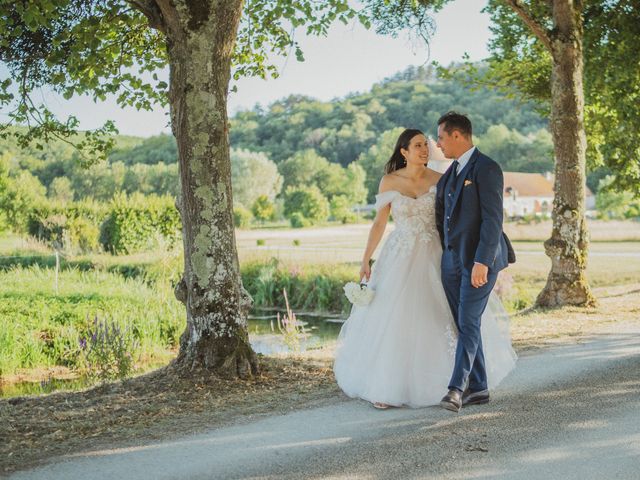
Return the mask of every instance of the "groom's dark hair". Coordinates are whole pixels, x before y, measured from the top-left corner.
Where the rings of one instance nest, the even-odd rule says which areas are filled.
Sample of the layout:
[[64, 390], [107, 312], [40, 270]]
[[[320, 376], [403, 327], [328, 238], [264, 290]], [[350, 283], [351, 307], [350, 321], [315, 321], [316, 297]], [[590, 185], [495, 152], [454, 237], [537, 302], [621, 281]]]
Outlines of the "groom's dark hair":
[[450, 135], [454, 130], [458, 130], [463, 135], [470, 138], [472, 135], [472, 126], [471, 122], [467, 116], [454, 111], [449, 111], [440, 117], [438, 121], [438, 126], [444, 123], [444, 130]]

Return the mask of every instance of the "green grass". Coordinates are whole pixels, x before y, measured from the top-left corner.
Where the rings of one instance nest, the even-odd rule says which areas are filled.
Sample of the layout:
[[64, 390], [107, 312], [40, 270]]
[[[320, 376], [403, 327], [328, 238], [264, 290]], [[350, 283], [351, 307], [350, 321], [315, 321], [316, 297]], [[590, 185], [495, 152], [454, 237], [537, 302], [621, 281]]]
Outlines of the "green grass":
[[241, 267], [243, 282], [244, 286], [253, 298], [255, 307], [272, 307], [285, 308], [283, 290], [286, 289], [291, 308], [297, 311], [335, 313], [349, 311], [350, 305], [343, 293], [343, 287], [346, 282], [356, 280], [360, 266], [353, 264], [334, 264], [314, 265], [306, 264], [300, 265], [272, 259], [266, 262], [254, 262], [244, 263]]
[[[118, 257], [105, 254], [61, 258], [57, 294], [55, 290], [55, 257], [50, 249], [36, 242], [23, 240], [15, 235], [0, 237], [0, 375], [8, 375], [20, 370], [62, 365], [77, 369], [81, 360], [79, 339], [85, 336], [94, 317], [107, 318], [123, 327], [130, 327], [139, 345], [136, 355], [139, 365], [157, 364], [162, 359], [166, 360], [168, 351], [176, 347], [185, 324], [184, 307], [174, 297], [172, 287], [180, 277], [183, 261], [179, 252], [152, 252]], [[341, 290], [345, 282], [357, 279], [359, 261], [369, 228], [349, 225], [341, 228], [303, 230], [239, 232], [239, 250], [244, 286], [252, 296], [256, 307], [284, 307], [283, 288], [287, 289], [291, 305], [295, 312], [348, 312], [349, 306]], [[603, 242], [592, 242], [587, 272], [590, 284], [595, 287], [640, 283], [640, 242]], [[542, 242], [516, 241], [514, 246], [519, 255], [518, 262], [506, 271], [513, 277], [512, 291], [504, 300], [507, 309], [513, 311], [530, 306], [545, 283], [551, 261], [544, 255]], [[282, 251], [255, 248], [257, 238], [264, 239], [267, 246], [282, 246]], [[271, 259], [276, 254], [280, 260]]]
[[86, 271], [71, 269], [61, 271], [58, 280], [58, 293], [55, 292], [55, 273], [53, 269], [35, 265], [27, 267], [17, 267], [0, 272], [0, 372], [4, 375], [12, 373], [19, 369], [61, 365], [73, 368], [79, 367], [82, 360], [82, 352], [79, 343], [80, 338], [86, 337], [94, 317], [107, 318], [123, 327], [130, 327], [139, 345], [136, 357], [149, 361], [176, 346], [184, 325], [184, 308], [175, 298], [169, 284], [160, 282], [151, 285], [142, 278], [126, 278], [117, 273], [99, 270]]

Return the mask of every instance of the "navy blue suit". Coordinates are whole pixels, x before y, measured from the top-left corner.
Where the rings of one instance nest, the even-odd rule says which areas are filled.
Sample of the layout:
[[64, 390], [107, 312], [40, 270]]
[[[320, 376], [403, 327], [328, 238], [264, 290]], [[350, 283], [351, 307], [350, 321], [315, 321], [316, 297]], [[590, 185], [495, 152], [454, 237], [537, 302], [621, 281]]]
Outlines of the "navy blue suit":
[[[467, 164], [456, 177], [451, 166], [438, 181], [436, 200], [436, 222], [443, 249], [442, 264], [442, 280], [447, 299], [458, 328], [458, 338], [454, 368], [449, 387], [464, 391], [466, 384], [473, 391], [487, 389], [487, 380], [480, 328], [482, 316], [499, 272], [515, 261], [515, 256], [508, 239], [502, 230], [503, 214], [503, 172], [496, 162], [475, 149]], [[484, 286], [476, 288], [471, 285], [471, 271], [476, 261], [489, 267], [487, 282]]]

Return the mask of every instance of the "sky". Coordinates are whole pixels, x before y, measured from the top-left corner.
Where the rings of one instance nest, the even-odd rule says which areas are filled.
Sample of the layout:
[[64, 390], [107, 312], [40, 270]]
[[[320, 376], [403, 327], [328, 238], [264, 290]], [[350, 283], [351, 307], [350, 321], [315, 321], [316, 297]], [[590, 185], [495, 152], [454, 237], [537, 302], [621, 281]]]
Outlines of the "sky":
[[[305, 56], [305, 62], [297, 62], [293, 54], [288, 58], [279, 58], [275, 60], [280, 74], [279, 78], [266, 80], [251, 78], [239, 80], [236, 85], [238, 90], [229, 94], [229, 114], [252, 108], [257, 104], [265, 106], [283, 97], [293, 94], [302, 94], [325, 101], [345, 96], [349, 93], [367, 91], [374, 84], [412, 65], [425, 65], [435, 60], [443, 64], [461, 60], [466, 52], [472, 61], [488, 57], [487, 45], [490, 36], [488, 15], [480, 12], [486, 2], [478, 0], [456, 0], [435, 15], [436, 31], [428, 49], [403, 35], [396, 38], [378, 35], [355, 22], [348, 25], [337, 23], [331, 28], [327, 37], [297, 37]], [[113, 119], [121, 134], [147, 137], [164, 132], [169, 134], [167, 110], [159, 108], [151, 112], [137, 111], [133, 108], [121, 109], [112, 98], [97, 104], [87, 97], [73, 98], [69, 101], [47, 94], [45, 99], [49, 107], [61, 118], [71, 114], [78, 117], [82, 130], [100, 127], [106, 120]]]

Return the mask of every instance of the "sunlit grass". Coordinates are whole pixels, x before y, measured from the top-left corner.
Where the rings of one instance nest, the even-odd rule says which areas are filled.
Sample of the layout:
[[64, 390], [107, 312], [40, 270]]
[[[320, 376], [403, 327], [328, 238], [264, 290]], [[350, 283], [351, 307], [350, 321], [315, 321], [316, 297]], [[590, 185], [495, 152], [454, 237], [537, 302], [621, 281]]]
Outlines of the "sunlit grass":
[[[53, 252], [45, 244], [11, 235], [0, 237], [0, 375], [7, 375], [19, 369], [60, 365], [75, 369], [80, 354], [78, 342], [95, 316], [107, 318], [133, 330], [139, 344], [138, 359], [141, 364], [155, 364], [167, 360], [169, 351], [174, 352], [185, 323], [185, 307], [174, 298], [173, 287], [182, 273], [183, 259], [179, 249], [173, 252], [157, 251], [125, 256], [102, 254], [63, 257], [56, 287]], [[349, 306], [342, 292], [343, 283], [357, 279], [359, 261], [368, 231], [368, 225], [347, 225], [307, 229], [269, 229], [238, 232], [238, 245], [244, 284], [251, 294], [257, 307], [284, 307], [281, 291], [286, 288], [294, 312], [348, 312]], [[640, 242], [591, 242], [587, 273], [590, 284], [595, 287], [640, 283]], [[514, 280], [511, 294], [503, 300], [511, 313], [530, 306], [545, 284], [551, 262], [544, 252], [543, 241], [513, 241], [519, 260], [507, 270]], [[264, 247], [256, 247], [257, 239], [264, 239]]]
[[109, 319], [123, 327], [132, 329], [139, 344], [138, 354], [149, 360], [171, 348], [175, 348], [184, 324], [184, 308], [175, 298], [169, 284], [165, 282], [157, 282], [152, 285], [140, 278], [126, 278], [119, 274], [101, 270], [83, 271], [75, 269], [63, 270], [59, 273], [57, 294], [55, 290], [55, 270], [34, 265], [26, 268], [18, 267], [0, 273], [0, 372], [4, 375], [12, 373], [18, 369], [57, 365], [78, 368], [81, 356], [80, 338], [87, 335], [90, 324], [96, 316]]

